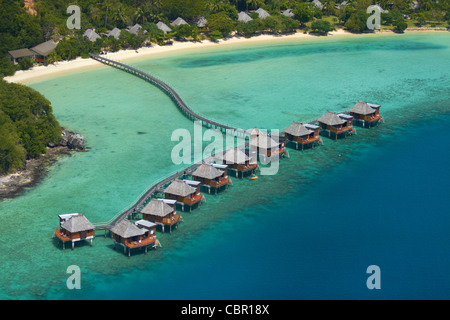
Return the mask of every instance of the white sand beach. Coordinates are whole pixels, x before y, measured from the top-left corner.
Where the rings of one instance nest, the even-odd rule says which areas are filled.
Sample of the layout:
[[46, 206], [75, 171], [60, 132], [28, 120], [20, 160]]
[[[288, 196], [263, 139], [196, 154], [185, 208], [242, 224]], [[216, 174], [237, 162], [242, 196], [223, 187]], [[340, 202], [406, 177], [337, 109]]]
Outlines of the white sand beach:
[[[261, 35], [250, 38], [238, 37], [234, 37], [216, 42], [212, 42], [208, 40], [204, 40], [201, 42], [182, 42], [174, 41], [172, 45], [162, 46], [154, 45], [150, 47], [144, 47], [137, 50], [122, 50], [112, 53], [107, 53], [104, 57], [115, 60], [123, 61], [129, 59], [139, 58], [147, 56], [189, 49], [229, 45], [233, 45], [243, 43], [258, 43], [271, 41], [292, 40], [296, 39], [317, 38], [317, 36], [301, 33], [278, 36], [274, 35]], [[82, 59], [80, 57], [74, 60], [57, 62], [46, 66], [36, 66], [28, 70], [22, 71], [18, 71], [12, 76], [3, 78], [8, 82], [23, 83], [66, 72], [99, 66], [101, 66], [100, 62], [90, 59]], [[355, 35], [346, 31], [340, 29], [329, 33], [328, 37], [348, 35]]]

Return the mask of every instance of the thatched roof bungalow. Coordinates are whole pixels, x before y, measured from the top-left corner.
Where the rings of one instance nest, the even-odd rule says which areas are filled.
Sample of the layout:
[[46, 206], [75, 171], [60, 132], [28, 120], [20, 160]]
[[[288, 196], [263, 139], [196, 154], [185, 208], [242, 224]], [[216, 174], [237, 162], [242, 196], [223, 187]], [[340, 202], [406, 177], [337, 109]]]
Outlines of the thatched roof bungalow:
[[204, 199], [203, 194], [199, 190], [200, 186], [200, 182], [196, 181], [180, 180], [177, 179], [172, 182], [164, 191], [166, 199], [175, 200], [182, 204], [182, 208], [184, 211], [184, 205], [188, 205], [190, 208], [194, 205], [198, 203], [200, 204], [202, 199]]
[[72, 241], [72, 250], [74, 247], [74, 243], [78, 241], [85, 240], [89, 240], [92, 247], [92, 241], [94, 237], [94, 227], [92, 223], [82, 214], [76, 213], [69, 214], [59, 215], [60, 223], [60, 228], [59, 230], [55, 228], [55, 236], [60, 239], [63, 243], [63, 249], [65, 249], [65, 242]]
[[176, 200], [156, 199], [152, 199], [141, 211], [143, 219], [157, 224], [161, 226], [163, 231], [165, 226], [169, 226], [171, 232], [172, 226], [176, 226], [182, 219], [181, 216], [176, 214], [176, 210], [175, 206]]

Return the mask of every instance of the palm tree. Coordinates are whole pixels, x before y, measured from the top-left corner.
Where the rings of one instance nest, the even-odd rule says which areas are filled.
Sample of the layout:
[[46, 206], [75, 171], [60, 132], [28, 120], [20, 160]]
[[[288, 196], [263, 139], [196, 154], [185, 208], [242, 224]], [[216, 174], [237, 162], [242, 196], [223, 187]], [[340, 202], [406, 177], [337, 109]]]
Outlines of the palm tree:
[[135, 12], [135, 21], [138, 22], [140, 21], [141, 25], [144, 24], [145, 20], [146, 22], [147, 20], [144, 10], [140, 7], [139, 6]]

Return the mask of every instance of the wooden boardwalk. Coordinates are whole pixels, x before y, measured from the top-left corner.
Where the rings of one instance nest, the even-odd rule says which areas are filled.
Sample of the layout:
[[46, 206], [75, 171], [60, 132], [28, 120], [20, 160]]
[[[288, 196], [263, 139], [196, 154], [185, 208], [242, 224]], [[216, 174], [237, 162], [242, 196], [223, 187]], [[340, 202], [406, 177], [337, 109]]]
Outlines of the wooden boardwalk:
[[[149, 74], [122, 63], [105, 58], [98, 55], [90, 54], [91, 58], [104, 64], [122, 70], [149, 82], [157, 87], [170, 97], [180, 111], [191, 120], [196, 121], [201, 121], [202, 125], [208, 128], [215, 129], [225, 134], [243, 138], [249, 135], [246, 131], [210, 120], [192, 111], [176, 92], [168, 85], [164, 82]], [[139, 212], [144, 206], [148, 199], [158, 193], [162, 193], [165, 188], [172, 182], [178, 178], [189, 177], [202, 163], [214, 160], [219, 155], [217, 154], [212, 157], [192, 165], [160, 179], [156, 181], [148, 188], [130, 205], [117, 213], [113, 218], [106, 222], [94, 223], [95, 230], [110, 230], [113, 226], [127, 218], [134, 213]]]
[[170, 97], [181, 112], [192, 121], [201, 121], [202, 126], [218, 130], [228, 135], [244, 137], [248, 134], [242, 129], [236, 128], [229, 125], [219, 123], [211, 120], [192, 111], [181, 98], [176, 91], [163, 81], [147, 73], [122, 63], [102, 57], [98, 55], [90, 54], [91, 58], [104, 64], [122, 70], [149, 82], [157, 87]]

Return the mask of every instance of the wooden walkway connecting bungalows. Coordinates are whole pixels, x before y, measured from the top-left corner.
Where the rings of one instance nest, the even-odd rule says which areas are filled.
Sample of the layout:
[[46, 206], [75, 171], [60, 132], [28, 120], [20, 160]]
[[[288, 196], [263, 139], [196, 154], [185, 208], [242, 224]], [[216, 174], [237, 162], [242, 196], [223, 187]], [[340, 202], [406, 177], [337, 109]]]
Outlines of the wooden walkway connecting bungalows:
[[[117, 237], [112, 231], [120, 231], [129, 221], [125, 222], [129, 217], [142, 211], [156, 195], [161, 194], [168, 195], [164, 192], [174, 182], [184, 178], [193, 178], [193, 173], [206, 163], [210, 163], [215, 169], [220, 170], [228, 167], [228, 165], [211, 164], [219, 159], [226, 159], [225, 153], [232, 151], [237, 154], [243, 147], [246, 153], [252, 144], [263, 151], [267, 156], [278, 155], [288, 155], [284, 136], [279, 136], [278, 142], [274, 141], [270, 135], [266, 135], [256, 128], [246, 131], [212, 121], [193, 112], [173, 89], [162, 81], [148, 74], [126, 65], [97, 55], [90, 54], [91, 58], [107, 65], [112, 66], [141, 78], [158, 87], [172, 99], [180, 111], [190, 119], [194, 121], [201, 121], [203, 126], [219, 130], [225, 134], [243, 138], [250, 137], [249, 141], [237, 147], [224, 151], [160, 179], [144, 190], [133, 203], [117, 213], [110, 221], [93, 224], [94, 230], [105, 230], [105, 237], [108, 230]], [[353, 132], [352, 123], [353, 116], [346, 112], [338, 114], [329, 112], [317, 120], [304, 125], [313, 134], [304, 139], [304, 143], [314, 143], [317, 137], [316, 132], [320, 129], [335, 133], [337, 138], [338, 134]], [[137, 241], [126, 241], [120, 244], [129, 249], [148, 245], [152, 241], [142, 237]], [[229, 178], [221, 175], [210, 180], [216, 189], [227, 185], [231, 182]], [[253, 163], [246, 163], [242, 164], [237, 161], [234, 163], [245, 167], [235, 169], [244, 172], [248, 169], [254, 171]], [[199, 202], [201, 193], [197, 192], [194, 197], [190, 197], [186, 204], [191, 205]], [[326, 124], [323, 120], [331, 114], [338, 124]], [[142, 236], [141, 232], [135, 231], [135, 236]], [[66, 241], [64, 233], [60, 240]], [[159, 245], [155, 239], [153, 246]], [[175, 201], [180, 200], [171, 198]], [[184, 180], [194, 182], [188, 179]]]
[[137, 69], [119, 62], [102, 57], [98, 55], [90, 54], [91, 58], [102, 63], [116, 68], [129, 73], [151, 83], [163, 91], [167, 95], [170, 97], [181, 112], [192, 121], [201, 121], [202, 125], [208, 128], [216, 129], [225, 134], [244, 138], [248, 135], [244, 130], [210, 120], [192, 111], [176, 92], [168, 85], [164, 82], [149, 74]]

